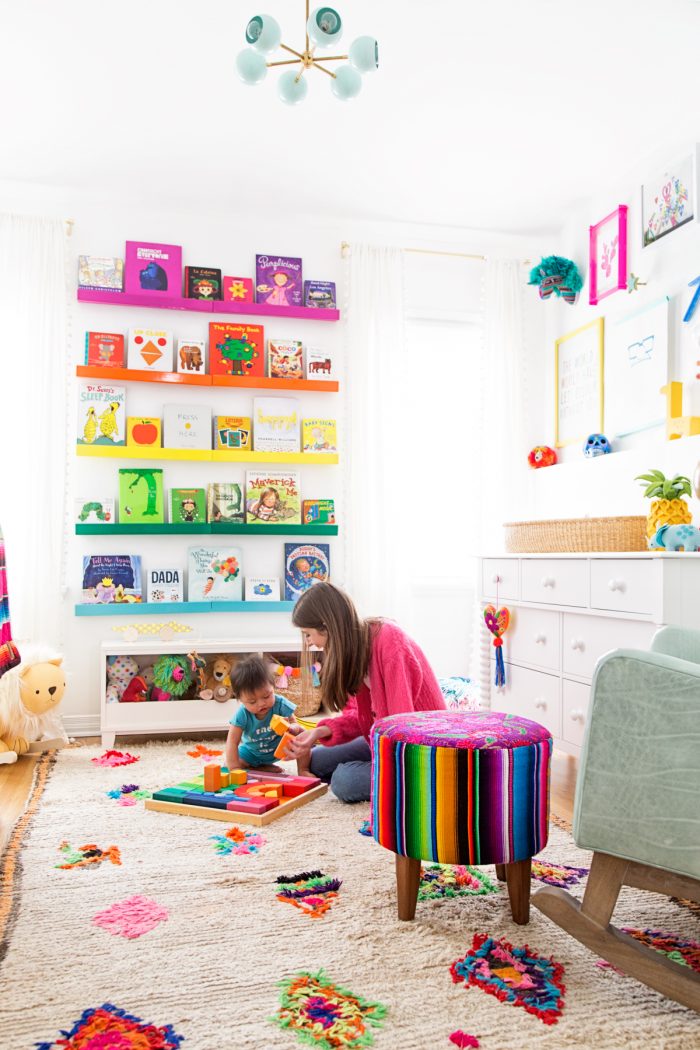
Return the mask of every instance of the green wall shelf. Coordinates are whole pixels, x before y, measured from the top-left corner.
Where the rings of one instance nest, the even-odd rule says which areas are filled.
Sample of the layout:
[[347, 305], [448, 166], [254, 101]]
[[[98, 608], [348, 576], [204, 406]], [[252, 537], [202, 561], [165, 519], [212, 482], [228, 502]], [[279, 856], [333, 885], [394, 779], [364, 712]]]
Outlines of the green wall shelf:
[[224, 522], [200, 523], [199, 524], [177, 523], [120, 523], [103, 525], [95, 524], [75, 524], [76, 535], [135, 535], [146, 534], [171, 535], [175, 534], [198, 535], [225, 534], [287, 536], [338, 536], [338, 526], [313, 524], [301, 525], [273, 524], [239, 524]]

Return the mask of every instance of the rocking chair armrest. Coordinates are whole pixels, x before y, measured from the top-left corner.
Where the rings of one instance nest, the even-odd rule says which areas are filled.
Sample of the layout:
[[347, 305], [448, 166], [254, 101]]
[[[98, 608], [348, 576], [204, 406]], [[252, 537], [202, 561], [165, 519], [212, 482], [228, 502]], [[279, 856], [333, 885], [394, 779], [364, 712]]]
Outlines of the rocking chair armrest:
[[651, 651], [655, 653], [664, 654], [700, 664], [700, 631], [676, 626], [666, 626], [657, 631], [651, 642]]

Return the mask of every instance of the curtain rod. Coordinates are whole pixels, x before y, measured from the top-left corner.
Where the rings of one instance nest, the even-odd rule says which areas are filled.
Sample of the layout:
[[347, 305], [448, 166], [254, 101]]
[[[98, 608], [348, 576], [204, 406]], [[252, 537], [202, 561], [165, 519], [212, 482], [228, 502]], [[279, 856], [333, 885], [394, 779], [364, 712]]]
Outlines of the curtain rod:
[[[486, 261], [487, 257], [483, 255], [458, 252], [436, 250], [409, 248], [401, 248], [400, 250], [405, 253], [426, 254], [440, 256], [455, 257], [480, 261]], [[345, 257], [350, 250], [351, 246], [346, 240], [341, 243], [341, 256]], [[530, 265], [530, 260], [523, 260], [523, 265]]]

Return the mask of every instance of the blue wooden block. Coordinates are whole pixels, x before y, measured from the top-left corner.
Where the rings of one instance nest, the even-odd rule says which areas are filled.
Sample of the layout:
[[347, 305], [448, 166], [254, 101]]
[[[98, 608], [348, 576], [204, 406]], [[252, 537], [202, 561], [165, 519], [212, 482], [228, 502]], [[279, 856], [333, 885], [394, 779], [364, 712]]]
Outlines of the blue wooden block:
[[195, 793], [191, 792], [186, 794], [183, 800], [185, 804], [195, 805], [203, 807], [226, 810], [229, 799], [212, 793]]

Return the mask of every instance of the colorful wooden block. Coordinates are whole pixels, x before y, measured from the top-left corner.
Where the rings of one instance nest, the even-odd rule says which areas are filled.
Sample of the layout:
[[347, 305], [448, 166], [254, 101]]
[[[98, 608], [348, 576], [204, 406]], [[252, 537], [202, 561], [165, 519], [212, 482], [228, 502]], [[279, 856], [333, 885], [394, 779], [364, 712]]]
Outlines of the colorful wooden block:
[[231, 770], [229, 774], [229, 782], [233, 785], [239, 785], [246, 784], [249, 776], [245, 770], [237, 769], [239, 770]]
[[161, 800], [175, 802], [182, 802], [187, 792], [180, 788], [166, 788], [152, 793], [152, 797]]
[[204, 766], [204, 786], [206, 791], [214, 792], [219, 790], [222, 786], [221, 769], [218, 764], [209, 764]]
[[245, 799], [237, 798], [233, 801], [228, 802], [226, 809], [232, 812], [239, 812], [256, 814], [260, 815], [278, 807], [280, 803], [278, 799], [253, 798]]
[[273, 714], [270, 721], [270, 728], [277, 734], [281, 736], [290, 730], [290, 722], [283, 717], [276, 714]]
[[288, 732], [285, 732], [274, 752], [274, 757], [281, 760], [285, 760], [288, 758], [287, 749], [292, 739], [292, 734]]
[[228, 804], [226, 798], [210, 793], [187, 793], [182, 801], [186, 804], [217, 809], [228, 809]]

